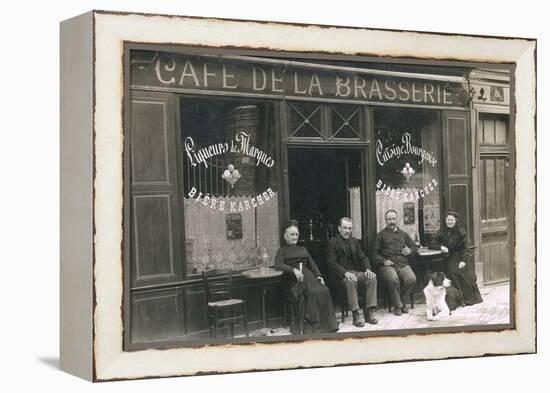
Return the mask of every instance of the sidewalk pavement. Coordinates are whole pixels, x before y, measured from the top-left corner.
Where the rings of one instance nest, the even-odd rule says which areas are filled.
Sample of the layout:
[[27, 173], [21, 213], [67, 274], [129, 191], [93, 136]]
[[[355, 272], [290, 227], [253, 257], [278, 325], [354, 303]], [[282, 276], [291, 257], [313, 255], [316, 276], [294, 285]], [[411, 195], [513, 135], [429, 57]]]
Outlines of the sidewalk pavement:
[[341, 326], [339, 332], [373, 331], [399, 329], [409, 329], [443, 327], [477, 325], [508, 324], [510, 321], [510, 285], [508, 283], [495, 286], [479, 288], [483, 298], [483, 302], [476, 305], [461, 307], [453, 311], [451, 315], [438, 321], [428, 321], [426, 317], [426, 307], [425, 303], [415, 303], [414, 309], [409, 309], [409, 313], [401, 316], [396, 316], [392, 313], [380, 308], [376, 311], [375, 315], [379, 322], [375, 325], [365, 324], [364, 328], [358, 328], [352, 325], [352, 318], [350, 313]]
[[[375, 317], [380, 321], [375, 325], [366, 324], [360, 328], [353, 326], [351, 311], [342, 324], [341, 319], [341, 314], [337, 312], [337, 319], [340, 323], [339, 333], [370, 331], [382, 331], [402, 329], [416, 329], [481, 325], [506, 324], [510, 323], [510, 287], [508, 283], [498, 285], [479, 288], [484, 302], [470, 306], [460, 307], [452, 312], [451, 316], [435, 321], [428, 321], [426, 317], [426, 307], [422, 293], [416, 293], [417, 297], [423, 297], [415, 300], [414, 309], [409, 308], [409, 313], [397, 317], [386, 309], [378, 308], [375, 313]], [[277, 336], [290, 334], [287, 328], [277, 328], [272, 334]]]

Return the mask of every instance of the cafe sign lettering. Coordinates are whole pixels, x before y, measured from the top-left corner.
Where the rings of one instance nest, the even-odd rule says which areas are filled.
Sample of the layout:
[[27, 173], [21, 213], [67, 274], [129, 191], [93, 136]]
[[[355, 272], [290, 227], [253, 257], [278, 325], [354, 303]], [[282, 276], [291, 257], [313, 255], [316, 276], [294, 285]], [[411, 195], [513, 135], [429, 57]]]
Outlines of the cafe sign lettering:
[[[382, 167], [392, 160], [396, 160], [404, 166], [399, 173], [405, 177], [407, 183], [416, 172], [414, 168], [420, 169], [424, 164], [436, 167], [438, 163], [438, 159], [434, 153], [412, 143], [412, 135], [406, 131], [401, 134], [401, 144], [394, 143], [390, 145], [385, 146], [379, 138], [376, 143], [376, 157], [378, 165]], [[405, 200], [405, 201], [416, 200], [427, 197], [430, 193], [434, 191], [439, 184], [436, 178], [433, 178], [421, 186], [397, 188], [391, 186], [378, 179], [376, 183], [376, 189], [381, 192], [390, 199]], [[403, 159], [410, 159], [410, 163]]]
[[332, 69], [328, 66], [319, 66], [319, 68], [309, 68], [291, 63], [264, 63], [212, 57], [183, 55], [171, 55], [159, 53], [153, 59], [141, 60], [136, 54], [131, 66], [133, 88], [145, 89], [155, 87], [169, 91], [226, 93], [297, 99], [326, 99], [346, 101], [397, 103], [411, 105], [428, 105], [448, 107], [462, 107], [468, 104], [469, 97], [465, 88], [461, 83], [404, 77], [397, 77], [372, 74], [372, 70], [364, 70], [356, 69], [352, 72], [342, 68]]
[[[222, 142], [202, 147], [196, 145], [192, 137], [185, 138], [184, 143], [184, 148], [187, 158], [187, 162], [190, 167], [195, 167], [203, 165], [205, 169], [209, 167], [209, 161], [217, 156], [222, 156], [228, 154], [236, 154], [248, 157], [253, 159], [256, 167], [263, 165], [268, 168], [274, 167], [275, 160], [265, 152], [250, 143], [250, 135], [244, 132], [239, 132], [233, 139], [227, 142]], [[215, 211], [230, 212], [241, 212], [255, 209], [265, 203], [267, 203], [276, 196], [272, 189], [268, 188], [264, 191], [243, 200], [227, 200], [222, 197], [217, 197], [201, 191], [199, 185], [191, 187], [187, 194], [188, 200], [198, 203]], [[221, 178], [231, 183], [231, 188], [240, 176], [238, 170], [233, 164], [229, 164]], [[231, 173], [237, 175], [237, 178], [231, 179]]]

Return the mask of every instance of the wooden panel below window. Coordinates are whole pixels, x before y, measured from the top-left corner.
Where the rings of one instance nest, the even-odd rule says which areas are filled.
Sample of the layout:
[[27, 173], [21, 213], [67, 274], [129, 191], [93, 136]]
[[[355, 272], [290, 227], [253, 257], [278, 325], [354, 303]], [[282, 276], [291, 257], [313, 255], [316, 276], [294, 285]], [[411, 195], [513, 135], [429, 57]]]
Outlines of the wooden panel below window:
[[172, 339], [184, 336], [184, 329], [181, 290], [172, 289], [172, 290], [161, 291], [152, 293], [141, 293], [131, 295], [131, 339], [132, 343], [139, 343]]
[[202, 331], [209, 331], [208, 322], [208, 312], [206, 300], [206, 296], [203, 285], [198, 286], [193, 286], [186, 289], [186, 322], [187, 320], [186, 329], [187, 333]]

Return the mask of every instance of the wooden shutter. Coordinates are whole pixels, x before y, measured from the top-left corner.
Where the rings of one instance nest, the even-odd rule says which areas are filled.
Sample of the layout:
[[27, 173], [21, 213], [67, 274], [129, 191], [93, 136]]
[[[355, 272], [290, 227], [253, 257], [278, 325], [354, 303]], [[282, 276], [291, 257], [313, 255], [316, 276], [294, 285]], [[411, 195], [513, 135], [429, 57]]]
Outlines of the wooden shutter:
[[131, 239], [130, 243], [131, 253], [131, 275], [132, 287], [174, 282], [182, 278], [181, 259], [181, 230], [180, 210], [178, 198], [177, 149], [177, 141], [174, 98], [171, 94], [140, 92], [133, 92], [131, 102], [130, 144], [130, 177]]
[[443, 125], [444, 172], [445, 194], [445, 209], [452, 208], [458, 212], [461, 218], [461, 224], [467, 232], [470, 244], [472, 246], [474, 237], [473, 230], [472, 202], [471, 151], [470, 126], [470, 112], [444, 111], [442, 117]]

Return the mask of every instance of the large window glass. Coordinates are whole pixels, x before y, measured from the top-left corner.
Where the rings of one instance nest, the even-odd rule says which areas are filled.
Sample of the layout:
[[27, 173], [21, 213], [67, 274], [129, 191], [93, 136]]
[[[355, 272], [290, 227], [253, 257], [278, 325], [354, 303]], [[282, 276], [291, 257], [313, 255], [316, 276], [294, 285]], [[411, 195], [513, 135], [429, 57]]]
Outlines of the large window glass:
[[196, 274], [207, 268], [228, 267], [238, 270], [256, 266], [265, 254], [272, 260], [279, 244], [278, 211], [278, 192], [275, 177], [278, 163], [275, 154], [274, 104], [270, 102], [249, 101], [230, 99], [183, 98], [180, 102], [183, 160], [183, 180], [186, 270], [187, 274]]
[[441, 123], [438, 111], [407, 110], [392, 108], [374, 110], [376, 166], [376, 198], [377, 232], [385, 227], [385, 211], [392, 209], [398, 212], [398, 226], [409, 234], [414, 240], [423, 244], [429, 244], [431, 237], [439, 229], [441, 216], [441, 193], [443, 184], [441, 180], [442, 163], [441, 150]]

